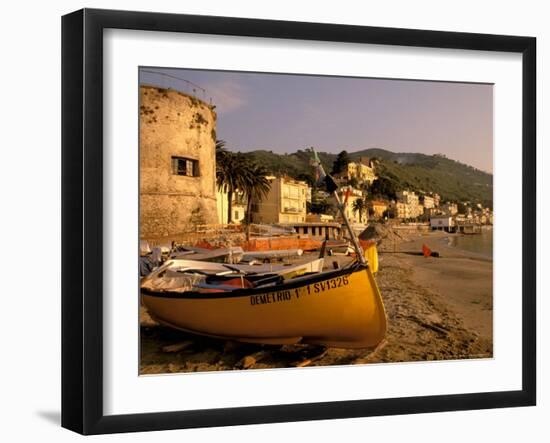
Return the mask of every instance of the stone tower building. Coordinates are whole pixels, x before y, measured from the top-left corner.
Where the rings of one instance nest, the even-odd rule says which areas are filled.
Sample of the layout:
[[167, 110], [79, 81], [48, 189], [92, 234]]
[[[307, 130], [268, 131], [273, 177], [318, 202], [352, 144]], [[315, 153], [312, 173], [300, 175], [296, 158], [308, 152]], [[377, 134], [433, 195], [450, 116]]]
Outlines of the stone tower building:
[[143, 239], [174, 235], [184, 232], [196, 224], [217, 223], [215, 167], [216, 115], [211, 106], [196, 98], [171, 89], [166, 89], [150, 86], [140, 86], [140, 235]]

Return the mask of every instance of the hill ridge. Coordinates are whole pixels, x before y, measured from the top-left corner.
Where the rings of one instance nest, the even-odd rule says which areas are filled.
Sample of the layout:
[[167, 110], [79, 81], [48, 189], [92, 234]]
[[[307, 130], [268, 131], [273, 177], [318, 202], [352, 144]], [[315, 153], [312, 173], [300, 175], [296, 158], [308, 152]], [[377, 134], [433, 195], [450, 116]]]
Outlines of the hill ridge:
[[[376, 168], [376, 173], [389, 189], [397, 190], [404, 189], [427, 192], [434, 192], [440, 194], [443, 201], [470, 201], [474, 203], [481, 203], [485, 206], [492, 207], [493, 193], [493, 176], [489, 173], [439, 154], [396, 152], [380, 148], [366, 148], [347, 153], [352, 162], [360, 157], [366, 157], [380, 161]], [[288, 175], [293, 178], [313, 182], [313, 171], [309, 163], [311, 156], [310, 152], [300, 149], [291, 153], [278, 154], [265, 148], [243, 153], [248, 157], [262, 164], [274, 175]], [[318, 152], [321, 161], [326, 171], [330, 172], [337, 154], [322, 152]]]

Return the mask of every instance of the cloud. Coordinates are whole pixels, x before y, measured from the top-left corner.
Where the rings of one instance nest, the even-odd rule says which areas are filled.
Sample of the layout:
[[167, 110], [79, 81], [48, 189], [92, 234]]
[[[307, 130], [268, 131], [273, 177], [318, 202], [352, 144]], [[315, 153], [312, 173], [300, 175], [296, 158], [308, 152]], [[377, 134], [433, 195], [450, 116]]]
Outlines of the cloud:
[[224, 80], [219, 82], [206, 85], [206, 91], [212, 100], [212, 104], [216, 106], [216, 110], [220, 113], [228, 113], [240, 109], [248, 103], [246, 88], [242, 84], [237, 81], [231, 80]]

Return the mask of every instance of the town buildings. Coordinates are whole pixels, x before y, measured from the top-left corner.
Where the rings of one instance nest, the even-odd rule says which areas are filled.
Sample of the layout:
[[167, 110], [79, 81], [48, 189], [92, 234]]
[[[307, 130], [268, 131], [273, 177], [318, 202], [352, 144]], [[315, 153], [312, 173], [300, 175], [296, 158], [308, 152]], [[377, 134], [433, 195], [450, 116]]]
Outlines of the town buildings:
[[453, 230], [455, 225], [455, 221], [453, 217], [449, 215], [442, 215], [438, 216], [434, 216], [430, 218], [430, 226], [432, 230], [443, 230], [449, 232]]
[[[430, 214], [430, 225], [432, 229], [441, 229], [450, 232], [476, 233], [480, 232], [481, 225], [491, 225], [493, 222], [493, 213], [489, 208], [485, 208], [479, 203], [472, 206], [470, 202], [462, 202], [463, 208], [463, 213], [458, 213], [458, 204], [448, 202], [440, 208], [444, 211]], [[428, 211], [436, 211], [436, 209], [431, 209]]]
[[422, 198], [422, 203], [424, 208], [426, 209], [430, 209], [435, 208], [435, 201], [434, 197], [427, 195], [423, 195]]
[[334, 222], [334, 216], [329, 214], [320, 214], [309, 213], [306, 217], [306, 222], [311, 223], [323, 223]]
[[407, 219], [414, 218], [413, 211], [411, 210], [411, 206], [408, 204], [403, 202], [397, 201], [395, 204], [395, 218], [402, 219]]
[[421, 216], [424, 212], [424, 208], [419, 202], [419, 196], [413, 191], [405, 190], [396, 192], [397, 200], [395, 207], [396, 218], [403, 219], [415, 218]]
[[358, 183], [366, 183], [371, 184], [378, 177], [376, 177], [374, 165], [372, 161], [365, 157], [360, 157], [357, 162], [352, 162], [348, 163], [347, 168], [345, 172], [345, 178], [349, 181], [354, 177]]
[[401, 190], [403, 191], [398, 191], [396, 194], [398, 201], [414, 206], [419, 205], [419, 196], [413, 191], [405, 190]]
[[367, 222], [368, 217], [367, 205], [365, 205], [364, 209], [360, 212], [354, 210], [355, 205], [355, 201], [364, 199], [363, 191], [348, 186], [345, 187], [341, 187], [338, 191], [340, 200], [343, 202], [347, 201], [344, 210], [346, 216], [350, 222], [354, 224]]
[[308, 186], [306, 182], [295, 180], [288, 177], [278, 177], [268, 176], [271, 188], [267, 196], [259, 202], [253, 202], [252, 207], [252, 221], [255, 223], [300, 223], [306, 221], [306, 206], [308, 195]]
[[[245, 221], [246, 213], [246, 204], [247, 206], [246, 197], [241, 193], [237, 192], [233, 194], [231, 209], [231, 218], [230, 223], [239, 224], [243, 223]], [[228, 217], [228, 193], [218, 188], [216, 193], [218, 222], [220, 224], [226, 224], [229, 222]]]
[[432, 194], [432, 195], [434, 202], [434, 208], [438, 208], [440, 206], [440, 202], [441, 198], [439, 194], [435, 193]]
[[438, 215], [442, 215], [443, 213], [440, 208], [435, 208], [435, 207], [433, 208], [424, 208], [424, 215], [426, 215], [428, 217], [436, 216]]
[[387, 201], [381, 200], [371, 200], [368, 205], [370, 210], [372, 211], [372, 215], [374, 219], [379, 219], [384, 217], [384, 213], [388, 210], [389, 204]]
[[452, 215], [456, 215], [458, 212], [458, 205], [455, 203], [449, 202], [447, 202], [441, 206], [441, 210], [445, 213]]

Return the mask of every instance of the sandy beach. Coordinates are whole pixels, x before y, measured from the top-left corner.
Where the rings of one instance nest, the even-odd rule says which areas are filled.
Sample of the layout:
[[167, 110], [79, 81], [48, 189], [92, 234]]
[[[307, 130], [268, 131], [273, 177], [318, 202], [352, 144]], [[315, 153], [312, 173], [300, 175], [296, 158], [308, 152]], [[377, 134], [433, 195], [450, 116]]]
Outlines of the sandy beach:
[[[304, 345], [271, 346], [246, 344], [195, 336], [160, 326], [151, 319], [143, 307], [141, 313], [141, 347], [140, 374], [147, 374], [244, 369], [255, 369], [375, 363], [480, 358], [492, 358], [492, 261], [480, 255], [448, 246], [448, 237], [455, 234], [440, 232], [427, 232], [409, 235], [380, 242], [379, 255], [380, 269], [376, 277], [384, 301], [388, 319], [388, 330], [386, 338], [377, 348], [353, 350]], [[425, 257], [421, 255], [423, 243], [439, 253], [439, 257]]]

